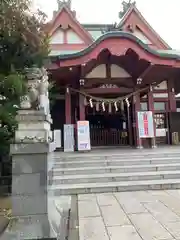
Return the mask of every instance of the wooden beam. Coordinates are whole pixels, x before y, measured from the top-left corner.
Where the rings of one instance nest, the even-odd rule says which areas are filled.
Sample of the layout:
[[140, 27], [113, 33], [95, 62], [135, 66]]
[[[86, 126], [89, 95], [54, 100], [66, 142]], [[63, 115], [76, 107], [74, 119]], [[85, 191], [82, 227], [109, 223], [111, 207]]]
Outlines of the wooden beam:
[[114, 84], [120, 86], [118, 87], [126, 86], [124, 87], [129, 87], [133, 88], [134, 87], [134, 83], [133, 83], [131, 78], [121, 79], [123, 78], [110, 78], [112, 79], [104, 78], [91, 78], [89, 79], [84, 79], [85, 81], [85, 88], [94, 87], [98, 87], [103, 84]]
[[133, 85], [130, 85], [126, 83], [117, 84], [111, 83], [109, 84], [109, 83], [102, 82], [104, 83], [96, 83], [89, 85], [87, 85], [83, 88], [88, 89], [95, 88], [99, 88], [103, 85], [108, 85], [106, 84], [110, 85], [111, 84], [118, 86], [113, 88], [119, 88], [123, 87], [128, 88], [133, 88]]
[[86, 90], [87, 93], [92, 94], [115, 94], [124, 93], [128, 93], [126, 94], [133, 92], [133, 88], [128, 88], [130, 89], [126, 88], [94, 88]]

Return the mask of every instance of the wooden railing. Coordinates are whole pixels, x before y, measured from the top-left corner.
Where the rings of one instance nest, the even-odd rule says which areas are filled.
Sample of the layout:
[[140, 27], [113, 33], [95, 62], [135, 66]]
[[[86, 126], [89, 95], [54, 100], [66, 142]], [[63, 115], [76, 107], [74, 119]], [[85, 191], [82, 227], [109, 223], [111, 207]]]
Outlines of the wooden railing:
[[117, 129], [111, 129], [95, 128], [91, 127], [90, 130], [91, 145], [94, 146], [116, 146], [121, 145], [123, 146], [128, 145], [128, 137], [127, 132]]

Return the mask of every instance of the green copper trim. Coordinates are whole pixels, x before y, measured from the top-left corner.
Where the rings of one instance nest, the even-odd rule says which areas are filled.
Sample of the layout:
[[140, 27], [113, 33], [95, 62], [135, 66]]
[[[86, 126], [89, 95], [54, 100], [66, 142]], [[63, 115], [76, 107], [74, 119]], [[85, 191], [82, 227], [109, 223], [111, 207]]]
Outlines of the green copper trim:
[[83, 50], [75, 53], [66, 54], [55, 56], [54, 56], [50, 59], [59, 60], [68, 60], [78, 58], [84, 56], [89, 53], [99, 44], [103, 41], [107, 39], [114, 38], [128, 39], [136, 43], [146, 51], [158, 57], [160, 57], [166, 59], [176, 59], [180, 60], [180, 56], [177, 52], [177, 54], [173, 53], [157, 51], [152, 49], [147, 45], [145, 44], [138, 38], [132, 34], [128, 32], [120, 31], [112, 31], [114, 32], [109, 32], [101, 36], [90, 45], [90, 46]]

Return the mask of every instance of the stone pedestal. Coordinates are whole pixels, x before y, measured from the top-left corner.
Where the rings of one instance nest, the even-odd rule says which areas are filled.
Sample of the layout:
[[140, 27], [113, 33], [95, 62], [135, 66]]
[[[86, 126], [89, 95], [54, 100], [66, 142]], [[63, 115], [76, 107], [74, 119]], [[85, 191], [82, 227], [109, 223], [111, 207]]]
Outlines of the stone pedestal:
[[21, 110], [18, 112], [17, 119], [18, 123], [19, 121], [18, 128], [18, 129], [15, 134], [15, 142], [19, 144], [20, 143], [34, 143], [38, 142], [44, 143], [48, 143], [52, 141], [52, 135], [50, 129], [50, 125], [52, 121], [50, 116], [45, 114], [43, 110]]
[[50, 140], [50, 118], [41, 111], [31, 110], [20, 110], [17, 117], [19, 122], [18, 129], [15, 136], [15, 144], [11, 144], [12, 164], [12, 216], [14, 219], [4, 234], [3, 239], [12, 240], [29, 239], [57, 239], [53, 236], [49, 222], [48, 215], [48, 203], [49, 191], [52, 184], [52, 173], [54, 161], [53, 152], [55, 148], [55, 144]]

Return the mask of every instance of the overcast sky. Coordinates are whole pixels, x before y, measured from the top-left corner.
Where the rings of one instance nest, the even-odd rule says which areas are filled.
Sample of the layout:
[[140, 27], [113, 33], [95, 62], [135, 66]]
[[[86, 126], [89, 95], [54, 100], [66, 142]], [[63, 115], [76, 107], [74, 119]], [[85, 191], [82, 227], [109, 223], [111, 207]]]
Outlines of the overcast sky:
[[[160, 35], [172, 48], [180, 50], [180, 0], [136, 0], [136, 4], [138, 8], [142, 14], [150, 24]], [[121, 4], [122, 0], [72, 0], [72, 9], [77, 11], [77, 19], [82, 23], [111, 23], [118, 22], [118, 13], [121, 8]], [[57, 9], [57, 0], [34, 0], [36, 5], [43, 10], [48, 14], [49, 20], [52, 16], [52, 12]]]

